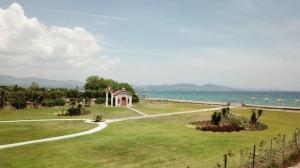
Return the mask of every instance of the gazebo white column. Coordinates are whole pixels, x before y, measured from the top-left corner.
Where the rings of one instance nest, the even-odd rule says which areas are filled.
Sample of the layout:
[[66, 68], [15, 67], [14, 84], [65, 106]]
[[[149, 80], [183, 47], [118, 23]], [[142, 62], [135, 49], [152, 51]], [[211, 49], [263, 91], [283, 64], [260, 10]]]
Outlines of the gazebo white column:
[[108, 92], [106, 92], [106, 107], [108, 107]]
[[114, 98], [113, 94], [111, 94], [111, 106], [113, 106], [113, 98]]
[[132, 96], [130, 96], [129, 99], [129, 106], [132, 106]]
[[118, 106], [118, 97], [116, 95], [115, 100], [115, 106]]

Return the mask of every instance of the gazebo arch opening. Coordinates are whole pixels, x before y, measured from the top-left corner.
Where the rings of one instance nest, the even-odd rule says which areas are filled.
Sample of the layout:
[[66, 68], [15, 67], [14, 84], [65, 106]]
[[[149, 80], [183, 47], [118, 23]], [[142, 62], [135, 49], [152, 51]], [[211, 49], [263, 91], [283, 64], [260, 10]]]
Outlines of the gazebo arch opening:
[[110, 89], [110, 86], [106, 92], [106, 104], [107, 108], [109, 106], [113, 107], [111, 106], [121, 107], [132, 106], [132, 93], [128, 91], [124, 88], [123, 88], [120, 90], [118, 90], [114, 91]]

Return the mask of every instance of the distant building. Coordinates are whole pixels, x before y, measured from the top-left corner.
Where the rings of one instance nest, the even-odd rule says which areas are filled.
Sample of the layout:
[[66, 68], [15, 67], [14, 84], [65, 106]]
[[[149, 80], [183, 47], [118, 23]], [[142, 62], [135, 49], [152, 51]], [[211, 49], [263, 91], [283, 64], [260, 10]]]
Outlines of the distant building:
[[111, 106], [121, 107], [132, 106], [132, 93], [126, 90], [125, 90], [124, 86], [121, 90], [114, 91], [109, 87], [106, 92], [106, 107]]

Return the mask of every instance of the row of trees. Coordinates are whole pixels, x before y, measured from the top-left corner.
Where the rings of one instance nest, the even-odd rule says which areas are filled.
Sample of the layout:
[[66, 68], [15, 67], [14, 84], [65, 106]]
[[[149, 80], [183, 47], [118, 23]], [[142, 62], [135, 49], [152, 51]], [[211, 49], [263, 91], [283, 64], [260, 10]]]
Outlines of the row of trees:
[[34, 106], [40, 105], [49, 106], [60, 105], [64, 105], [63, 99], [66, 98], [81, 100], [85, 99], [85, 103], [90, 99], [94, 98], [101, 99], [105, 99], [105, 92], [108, 87], [110, 87], [114, 90], [120, 89], [124, 87], [127, 90], [133, 93], [133, 102], [136, 103], [139, 101], [138, 97], [135, 93], [134, 89], [127, 83], [120, 83], [116, 81], [109, 79], [105, 79], [98, 76], [92, 76], [87, 78], [86, 83], [83, 90], [76, 89], [56, 88], [49, 88], [39, 87], [38, 83], [33, 83], [29, 88], [19, 87], [18, 85], [8, 86], [0, 86], [0, 108], [5, 108], [3, 107], [9, 104], [14, 107], [18, 109], [25, 108], [28, 102], [32, 102]]

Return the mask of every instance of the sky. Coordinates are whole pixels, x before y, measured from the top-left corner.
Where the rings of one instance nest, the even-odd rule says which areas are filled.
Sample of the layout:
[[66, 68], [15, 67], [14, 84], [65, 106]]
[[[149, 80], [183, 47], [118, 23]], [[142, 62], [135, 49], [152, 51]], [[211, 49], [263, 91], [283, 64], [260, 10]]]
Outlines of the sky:
[[21, 77], [39, 77], [62, 80], [68, 79], [84, 81], [88, 75], [96, 75], [137, 85], [191, 83], [200, 85], [209, 83], [238, 88], [300, 90], [300, 13], [299, 9], [300, 1], [296, 0], [197, 0], [189, 0], [185, 1], [177, 0], [86, 0], [38, 0], [24, 0], [20, 1], [0, 0], [0, 74]]

